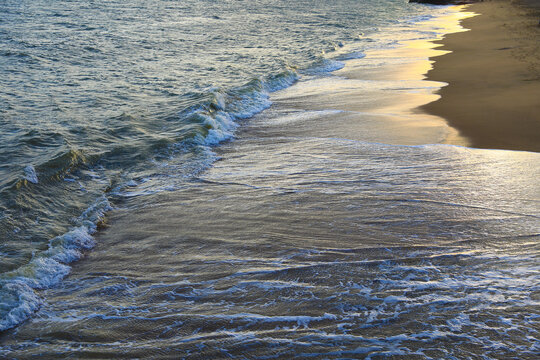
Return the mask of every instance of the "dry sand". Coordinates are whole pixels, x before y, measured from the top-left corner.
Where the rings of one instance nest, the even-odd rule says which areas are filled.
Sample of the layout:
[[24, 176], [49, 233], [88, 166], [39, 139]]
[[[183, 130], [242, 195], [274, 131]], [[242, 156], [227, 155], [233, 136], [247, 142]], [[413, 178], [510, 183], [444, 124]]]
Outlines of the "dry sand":
[[[441, 42], [442, 49], [452, 51], [444, 55], [435, 57], [434, 68], [428, 72], [428, 79], [450, 83], [439, 91], [441, 99], [420, 107], [429, 113], [443, 117], [464, 136], [469, 139], [472, 147], [523, 150], [540, 152], [540, 28], [538, 24], [540, 12], [537, 7], [531, 7], [509, 0], [486, 1], [468, 6], [467, 11], [472, 11], [481, 15], [463, 20], [462, 25], [472, 31], [447, 35]], [[529, 0], [528, 3], [538, 4], [538, 0]]]

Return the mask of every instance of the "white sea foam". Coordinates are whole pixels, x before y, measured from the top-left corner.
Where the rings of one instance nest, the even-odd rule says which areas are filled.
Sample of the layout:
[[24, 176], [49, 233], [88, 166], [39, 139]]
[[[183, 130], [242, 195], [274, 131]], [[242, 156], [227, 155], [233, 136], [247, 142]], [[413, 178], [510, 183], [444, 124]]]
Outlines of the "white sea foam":
[[234, 131], [238, 125], [234, 122], [234, 118], [230, 114], [223, 111], [220, 111], [213, 116], [205, 116], [205, 126], [210, 129], [207, 134], [204, 138], [203, 143], [207, 145], [215, 145], [234, 136]]
[[0, 319], [0, 331], [8, 329], [23, 321], [32, 315], [39, 307], [42, 303], [42, 301], [32, 288], [23, 282], [19, 281], [5, 281], [0, 283], [0, 311], [2, 311], [2, 316]]
[[35, 168], [31, 165], [27, 165], [24, 169], [25, 176], [24, 178], [30, 182], [35, 184], [39, 183], [38, 178]]
[[202, 125], [208, 130], [206, 134], [200, 133], [196, 135], [195, 139], [197, 143], [210, 146], [214, 146], [222, 142], [233, 138], [238, 125], [237, 120], [246, 119], [251, 117], [270, 107], [272, 103], [269, 97], [269, 93], [283, 89], [291, 85], [298, 80], [298, 75], [295, 71], [289, 70], [275, 76], [271, 76], [265, 79], [257, 79], [243, 86], [233, 89], [226, 93], [216, 90], [212, 92], [214, 99], [212, 103], [213, 107], [219, 111], [208, 111], [207, 107], [203, 106], [192, 112], [192, 117], [198, 121], [202, 121]]
[[35, 254], [28, 264], [3, 274], [0, 280], [0, 309], [1, 313], [0, 324], [0, 331], [8, 329], [27, 319], [36, 311], [41, 303], [39, 296], [34, 290], [45, 289], [57, 285], [70, 271], [68, 264], [81, 258], [83, 250], [91, 249], [95, 244], [94, 240], [91, 234], [96, 231], [97, 223], [111, 207], [106, 198], [102, 196], [79, 217], [80, 226], [50, 240], [47, 250]]
[[278, 125], [282, 125], [287, 124], [299, 122], [316, 122], [320, 117], [334, 115], [339, 114], [344, 112], [341, 110], [323, 110], [319, 111], [300, 111], [282, 116], [270, 117], [264, 122]]

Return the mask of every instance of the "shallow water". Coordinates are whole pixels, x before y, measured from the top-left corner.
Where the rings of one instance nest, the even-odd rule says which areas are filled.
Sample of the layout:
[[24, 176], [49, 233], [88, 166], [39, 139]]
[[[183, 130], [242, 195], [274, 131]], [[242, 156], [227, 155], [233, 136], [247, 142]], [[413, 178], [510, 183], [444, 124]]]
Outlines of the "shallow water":
[[457, 29], [457, 8], [412, 6], [400, 1], [294, 2], [175, 2], [75, 3], [4, 3], [0, 9], [7, 15], [0, 23], [8, 49], [18, 49], [32, 55], [34, 60], [3, 53], [0, 70], [15, 74], [3, 78], [2, 139], [1, 195], [1, 322], [0, 349], [7, 358], [54, 357], [91, 358], [401, 358], [534, 358], [538, 351], [539, 238], [540, 159], [537, 153], [472, 149], [440, 143], [467, 143], [441, 119], [417, 113], [414, 108], [437, 97], [432, 93], [443, 84], [424, 81], [422, 75], [429, 67], [428, 57], [439, 53], [429, 41]]
[[261, 136], [256, 123], [257, 137], [247, 128], [237, 140], [219, 149], [223, 160], [174, 191], [137, 196], [138, 188], [131, 189], [131, 198], [110, 216], [111, 226], [97, 236], [98, 246], [74, 267], [72, 274], [59, 286], [44, 292], [47, 302], [35, 318], [4, 338], [4, 347], [12, 357], [36, 355], [48, 357], [59, 353], [77, 358], [289, 358], [293, 356], [323, 358], [446, 358], [533, 359], [538, 352], [538, 222], [538, 153], [479, 150], [444, 145], [393, 146], [330, 138]]
[[33, 252], [45, 250], [49, 239], [67, 232], [70, 227], [84, 225], [79, 217], [89, 207], [103, 200], [111, 190], [161, 170], [154, 163], [173, 157], [186, 168], [187, 175], [212, 163], [212, 157], [195, 155], [206, 151], [206, 146], [232, 137], [238, 119], [248, 117], [270, 106], [268, 92], [291, 85], [304, 72], [316, 74], [344, 66], [333, 57], [338, 57], [340, 47], [350, 43], [356, 53], [371, 47], [384, 47], [387, 41], [377, 42], [370, 38], [379, 28], [437, 12], [423, 7], [409, 7], [398, 1], [367, 2], [363, 1], [311, 2], [263, 1], [251, 2], [225, 1], [141, 2], [93, 1], [5, 1], [0, 6], [0, 127], [0, 235], [2, 239], [0, 272], [14, 270], [29, 261]]

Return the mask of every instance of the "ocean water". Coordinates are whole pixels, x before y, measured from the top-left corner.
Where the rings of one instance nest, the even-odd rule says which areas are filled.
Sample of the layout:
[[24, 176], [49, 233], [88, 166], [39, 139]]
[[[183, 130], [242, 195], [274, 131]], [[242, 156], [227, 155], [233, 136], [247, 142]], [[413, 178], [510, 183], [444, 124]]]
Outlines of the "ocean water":
[[459, 8], [412, 5], [400, 0], [276, 1], [37, 1], [3, 1], [0, 11], [0, 358], [89, 358], [370, 358], [437, 359], [441, 358], [534, 359], [540, 351], [540, 276], [539, 245], [540, 157], [537, 153], [474, 149], [444, 144], [456, 134], [443, 120], [414, 112], [414, 107], [436, 98], [433, 92], [445, 84], [424, 81], [422, 74], [435, 50], [430, 41], [458, 28]]

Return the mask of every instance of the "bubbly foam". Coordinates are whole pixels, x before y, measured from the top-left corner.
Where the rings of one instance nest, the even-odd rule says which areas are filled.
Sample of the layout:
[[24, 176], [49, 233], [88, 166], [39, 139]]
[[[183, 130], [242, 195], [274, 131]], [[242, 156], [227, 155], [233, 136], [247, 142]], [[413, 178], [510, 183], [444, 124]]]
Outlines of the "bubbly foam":
[[37, 174], [35, 168], [31, 165], [29, 165], [24, 168], [25, 178], [27, 180], [32, 183], [36, 184], [38, 183], [38, 179]]
[[50, 240], [46, 251], [36, 253], [28, 263], [12, 271], [2, 274], [0, 278], [0, 296], [3, 300], [0, 306], [0, 332], [13, 327], [30, 317], [39, 307], [42, 302], [36, 290], [45, 289], [57, 285], [70, 271], [68, 264], [82, 258], [84, 250], [88, 250], [95, 246], [95, 242], [91, 234], [96, 231], [98, 222], [102, 220], [106, 212], [112, 209], [106, 197], [102, 197], [86, 210], [78, 219], [80, 226]]

